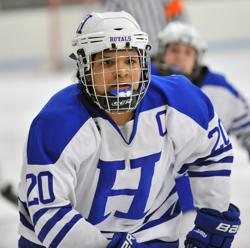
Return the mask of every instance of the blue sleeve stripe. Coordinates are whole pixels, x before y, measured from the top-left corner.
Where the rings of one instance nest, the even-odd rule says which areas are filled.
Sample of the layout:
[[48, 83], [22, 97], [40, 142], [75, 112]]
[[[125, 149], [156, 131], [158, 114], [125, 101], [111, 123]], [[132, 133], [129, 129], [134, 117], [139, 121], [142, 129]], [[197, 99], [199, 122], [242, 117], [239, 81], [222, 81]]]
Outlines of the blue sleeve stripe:
[[209, 155], [205, 157], [200, 158], [195, 161], [189, 164], [194, 164], [205, 161], [206, 160], [210, 158], [218, 156], [228, 151], [232, 150], [232, 145], [231, 143], [226, 146], [218, 149], [217, 149], [214, 151]]
[[187, 172], [188, 168], [193, 164], [184, 164], [178, 172], [179, 174], [183, 174]]
[[19, 197], [18, 200], [22, 205], [26, 211], [28, 213], [29, 213], [28, 210], [27, 203], [23, 201], [19, 200], [21, 199]]
[[43, 208], [39, 210], [35, 213], [34, 212], [33, 219], [33, 225], [35, 226], [40, 218], [48, 211], [51, 209], [60, 208], [67, 207], [65, 208], [70, 207], [72, 208], [71, 204], [67, 204], [69, 205], [63, 206], [59, 207], [61, 206], [53, 207]]
[[138, 191], [137, 190], [131, 189], [123, 189], [121, 190], [111, 190], [113, 191], [109, 193], [109, 196], [124, 195], [136, 195], [134, 194]]
[[59, 244], [66, 235], [70, 230], [82, 217], [80, 214], [76, 214], [61, 230], [56, 236], [55, 238], [50, 245], [51, 248], [55, 248], [58, 247]]
[[[173, 241], [168, 242], [160, 240], [161, 239], [154, 239], [154, 240], [143, 242], [143, 247], [148, 247], [155, 248], [155, 247], [160, 248], [176, 248], [180, 247], [180, 245], [179, 240]], [[145, 246], [144, 245], [145, 243]]]
[[170, 192], [166, 200], [175, 193], [177, 192], [176, 186], [174, 186], [172, 190]]
[[[30, 216], [27, 205], [26, 203], [22, 201], [18, 198], [19, 208], [21, 211], [22, 209], [22, 213], [26, 214], [26, 217], [27, 215], [30, 219]], [[19, 212], [21, 212], [20, 210]]]
[[112, 231], [102, 231], [101, 229], [101, 233], [106, 234], [114, 234], [114, 232]]
[[45, 208], [38, 210], [33, 216], [33, 225], [35, 226], [40, 218], [51, 208]]
[[72, 210], [71, 204], [70, 206], [62, 207], [64, 208], [59, 209], [59, 211], [55, 213], [53, 217], [49, 219], [40, 231], [38, 235], [39, 240], [42, 242], [43, 242], [47, 235], [50, 231], [56, 224], [58, 222], [68, 213]]
[[170, 220], [174, 218], [181, 213], [181, 211], [180, 206], [178, 201], [177, 201], [166, 211], [164, 215], [159, 218], [160, 219], [150, 221], [144, 225], [138, 230], [135, 233], [142, 231], [146, 229], [151, 228], [155, 226], [159, 225]]
[[195, 161], [191, 163], [188, 163], [184, 164], [178, 172], [179, 174], [183, 174], [184, 173], [188, 170], [189, 166], [196, 165], [196, 164], [199, 165], [199, 164], [203, 165], [204, 161], [205, 161], [210, 158], [218, 156], [230, 150], [232, 150], [232, 145], [230, 142], [230, 144], [222, 148], [216, 150], [209, 155], [205, 157], [200, 158]]
[[248, 139], [250, 135], [250, 132], [244, 132], [240, 133], [237, 135], [236, 136], [237, 139]]
[[153, 239], [155, 240], [144, 242], [142, 243], [145, 244], [145, 247], [156, 248], [156, 247], [159, 248], [176, 248], [180, 247], [179, 245], [179, 241], [168, 242], [157, 239]]
[[239, 117], [234, 119], [232, 122], [235, 123], [239, 122], [243, 120], [249, 116], [249, 113], [248, 112], [243, 115]]
[[203, 158], [203, 160], [211, 157], [215, 157], [224, 153], [225, 152], [232, 150], [232, 145], [230, 142], [227, 146], [220, 148], [214, 151], [208, 156]]
[[188, 170], [190, 166], [207, 166], [212, 164], [225, 163], [232, 163], [233, 161], [233, 156], [227, 156], [222, 159], [217, 161], [213, 160], [198, 160], [193, 163], [184, 164], [178, 172], [179, 174], [183, 174], [184, 173]]
[[229, 156], [225, 157], [217, 161], [213, 160], [200, 161], [193, 164], [191, 165], [194, 166], [205, 166], [213, 164], [224, 163], [232, 163], [233, 161], [233, 156]]
[[151, 216], [155, 214], [155, 212], [157, 212], [159, 208], [163, 207], [162, 206], [170, 197], [171, 196], [175, 193], [177, 192], [176, 187], [177, 186], [175, 186], [168, 195], [167, 197], [159, 207], [154, 211], [145, 217], [144, 222], [142, 223], [146, 223]]
[[237, 127], [233, 128], [230, 129], [230, 132], [235, 132], [241, 130], [239, 129], [243, 129], [250, 126], [250, 121], [248, 121], [248, 122], [241, 125]]
[[29, 229], [33, 231], [34, 231], [34, 227], [28, 222], [24, 215], [20, 212], [19, 211], [20, 220], [23, 225]]
[[195, 172], [191, 172], [193, 171], [188, 172], [189, 176], [192, 177], [207, 177], [222, 176], [230, 176], [231, 172], [231, 170], [219, 170], [217, 171], [211, 171]]

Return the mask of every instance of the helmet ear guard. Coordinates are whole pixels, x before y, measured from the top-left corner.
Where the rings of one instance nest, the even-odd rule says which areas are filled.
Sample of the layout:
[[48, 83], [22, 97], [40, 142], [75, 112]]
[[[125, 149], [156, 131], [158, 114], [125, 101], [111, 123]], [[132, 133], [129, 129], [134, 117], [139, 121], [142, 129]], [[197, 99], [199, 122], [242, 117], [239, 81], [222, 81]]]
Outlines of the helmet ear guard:
[[[138, 24], [131, 15], [123, 11], [119, 12], [92, 13], [83, 20], [79, 26], [72, 44], [75, 49], [75, 53], [71, 54], [70, 58], [76, 60], [78, 70], [77, 77], [82, 84], [84, 89], [84, 94], [89, 95], [93, 102], [106, 111], [120, 113], [131, 111], [135, 109], [145, 94], [150, 81], [150, 59], [149, 55], [150, 45], [148, 45], [148, 37], [146, 33], [142, 32]], [[95, 61], [94, 57], [97, 53], [101, 53], [102, 57], [101, 62], [106, 61], [102, 54], [106, 51], [114, 51], [116, 55], [115, 60], [117, 64], [119, 56], [117, 55], [119, 51], [126, 51], [130, 61], [129, 50], [137, 50], [140, 63], [141, 78], [139, 82], [130, 82], [139, 84], [138, 90], [131, 90], [131, 96], [127, 91], [126, 94], [122, 91], [115, 95], [113, 93], [106, 90], [105, 82], [105, 78], [103, 75], [103, 85], [105, 88], [105, 94], [101, 95], [96, 93], [95, 88], [93, 85], [94, 81], [93, 72], [93, 65]], [[119, 90], [119, 81], [117, 78], [117, 86]], [[133, 71], [132, 66], [128, 70]], [[115, 71], [118, 72], [118, 67]]]

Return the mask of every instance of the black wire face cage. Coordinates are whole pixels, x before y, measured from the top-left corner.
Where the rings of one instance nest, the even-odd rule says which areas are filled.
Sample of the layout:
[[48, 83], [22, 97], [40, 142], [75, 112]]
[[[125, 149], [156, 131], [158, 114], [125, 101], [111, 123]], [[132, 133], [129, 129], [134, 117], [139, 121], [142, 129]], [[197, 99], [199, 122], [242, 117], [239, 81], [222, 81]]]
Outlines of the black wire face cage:
[[83, 85], [86, 92], [97, 105], [102, 109], [108, 112], [117, 113], [122, 113], [132, 111], [135, 109], [145, 94], [148, 88], [150, 80], [150, 58], [146, 49], [144, 50], [136, 48], [127, 48], [122, 50], [114, 49], [108, 49], [98, 53], [92, 54], [89, 58], [85, 57], [84, 51], [78, 51], [78, 65], [80, 81]]

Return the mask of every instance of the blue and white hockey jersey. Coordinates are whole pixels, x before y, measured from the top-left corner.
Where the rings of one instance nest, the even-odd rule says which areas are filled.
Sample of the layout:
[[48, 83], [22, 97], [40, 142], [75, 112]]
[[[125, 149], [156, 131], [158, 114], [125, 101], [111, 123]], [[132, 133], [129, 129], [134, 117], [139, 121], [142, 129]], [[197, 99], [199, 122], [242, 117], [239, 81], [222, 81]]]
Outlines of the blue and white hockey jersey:
[[128, 232], [133, 234], [139, 242], [158, 240], [173, 242], [178, 240], [178, 227], [181, 216], [175, 185], [175, 178], [187, 172], [190, 176], [196, 207], [216, 208], [220, 211], [227, 210], [230, 200], [230, 172], [233, 159], [231, 143], [209, 100], [198, 88], [193, 86], [185, 77], [179, 76], [161, 77], [153, 76], [147, 93], [136, 109], [134, 119], [126, 124], [121, 131], [114, 122], [103, 111], [98, 110], [84, 99], [78, 84], [72, 85], [55, 94], [33, 121], [29, 133], [19, 189], [20, 207], [20, 222], [19, 229], [20, 235], [33, 242], [48, 247], [106, 247], [114, 232]]
[[217, 73], [211, 72], [207, 67], [207, 72], [204, 77], [200, 85], [200, 87], [204, 93], [205, 92], [212, 102], [215, 108], [218, 115], [222, 121], [225, 128], [230, 135], [234, 135], [242, 146], [250, 153], [250, 115], [249, 108], [248, 104], [242, 95], [230, 84], [228, 82], [223, 75]]
[[[212, 103], [215, 108], [218, 115], [222, 121], [227, 133], [236, 137], [240, 145], [250, 154], [250, 111], [248, 102], [246, 100], [234, 86], [228, 82], [226, 78], [221, 74], [213, 72], [207, 67], [203, 66], [200, 73], [199, 78], [194, 82], [210, 99]], [[160, 75], [160, 71], [155, 64], [152, 64], [151, 70], [152, 74], [156, 75]]]

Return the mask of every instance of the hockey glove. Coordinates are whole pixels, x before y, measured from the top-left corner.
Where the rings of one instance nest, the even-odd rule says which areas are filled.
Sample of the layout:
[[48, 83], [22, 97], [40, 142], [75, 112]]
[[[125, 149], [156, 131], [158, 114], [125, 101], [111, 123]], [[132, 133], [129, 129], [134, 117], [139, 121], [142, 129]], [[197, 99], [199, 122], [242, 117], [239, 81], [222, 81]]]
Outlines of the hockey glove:
[[132, 248], [137, 247], [138, 242], [137, 244], [135, 237], [132, 234], [128, 233], [115, 233], [112, 239], [107, 247], [108, 248]]
[[198, 210], [196, 219], [195, 220], [195, 226], [193, 230], [189, 232], [186, 238], [185, 244], [185, 248], [230, 248], [235, 234], [236, 234], [241, 222], [239, 218], [240, 212], [238, 208], [234, 205], [230, 204], [228, 211], [222, 212], [213, 209], [205, 208]]

